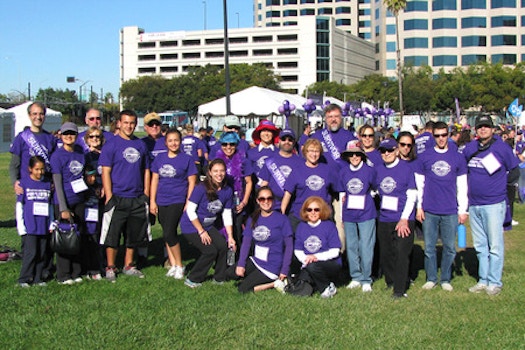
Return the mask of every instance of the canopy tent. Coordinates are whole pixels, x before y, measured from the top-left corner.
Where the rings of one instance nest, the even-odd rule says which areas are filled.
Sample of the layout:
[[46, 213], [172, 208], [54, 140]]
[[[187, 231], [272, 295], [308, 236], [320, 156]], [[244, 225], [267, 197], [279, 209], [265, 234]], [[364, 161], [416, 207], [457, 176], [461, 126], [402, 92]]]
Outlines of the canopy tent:
[[[29, 120], [27, 109], [30, 104], [34, 102], [29, 101], [22, 104], [13, 107], [6, 110], [6, 112], [12, 112], [15, 116], [14, 135], [18, 135], [24, 128], [31, 125], [30, 118]], [[62, 113], [48, 108], [46, 110], [46, 120], [44, 124], [44, 129], [49, 131], [58, 130], [62, 123]]]

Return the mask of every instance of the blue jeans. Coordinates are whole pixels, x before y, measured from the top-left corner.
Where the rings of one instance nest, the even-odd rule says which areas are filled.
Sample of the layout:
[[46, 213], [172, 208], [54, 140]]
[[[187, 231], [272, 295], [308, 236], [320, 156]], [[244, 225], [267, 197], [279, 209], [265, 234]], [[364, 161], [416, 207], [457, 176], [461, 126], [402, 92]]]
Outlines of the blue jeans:
[[491, 286], [502, 286], [502, 275], [504, 260], [504, 240], [503, 223], [506, 211], [506, 203], [503, 201], [499, 203], [489, 205], [469, 206], [470, 223], [472, 234], [474, 247], [477, 253], [479, 264], [479, 279], [478, 283]]
[[371, 273], [376, 237], [376, 219], [371, 219], [366, 221], [357, 223], [348, 222], [344, 222], [344, 227], [345, 231], [347, 256], [351, 279], [363, 283], [372, 283]]
[[447, 283], [451, 281], [452, 267], [456, 253], [455, 243], [458, 220], [457, 214], [449, 215], [437, 215], [425, 211], [425, 219], [422, 224], [425, 246], [425, 269], [427, 280], [432, 282], [437, 283], [437, 274], [438, 266], [437, 262], [436, 245], [440, 236], [443, 248], [441, 263], [441, 283]]

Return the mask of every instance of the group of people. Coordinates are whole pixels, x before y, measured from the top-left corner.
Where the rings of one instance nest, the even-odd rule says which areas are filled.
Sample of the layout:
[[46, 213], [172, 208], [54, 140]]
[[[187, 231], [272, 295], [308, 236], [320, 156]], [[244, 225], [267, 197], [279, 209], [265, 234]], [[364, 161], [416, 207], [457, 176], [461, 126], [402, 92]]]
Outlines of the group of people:
[[[346, 288], [372, 292], [374, 259], [379, 261], [379, 270], [395, 298], [404, 298], [410, 285], [409, 268], [417, 222], [421, 223], [425, 244], [426, 290], [440, 285], [443, 290], [452, 291], [452, 266], [456, 252], [455, 243], [457, 225], [470, 219], [473, 241], [479, 260], [479, 280], [469, 291], [495, 295], [501, 293], [504, 249], [503, 226], [508, 205], [507, 182], [517, 181], [519, 159], [510, 147], [496, 135], [491, 117], [479, 116], [475, 123], [476, 138], [458, 147], [448, 125], [442, 122], [427, 123], [427, 130], [416, 137], [409, 131], [380, 136], [373, 126], [365, 124], [355, 132], [343, 128], [342, 108], [332, 103], [325, 108], [325, 127], [298, 137], [292, 129], [279, 129], [269, 120], [262, 120], [253, 133], [253, 145], [239, 135], [241, 128], [238, 116], [226, 116], [221, 135], [217, 140], [203, 129], [200, 138], [193, 135], [193, 126], [187, 127], [184, 134], [174, 128], [163, 133], [161, 119], [155, 112], [144, 116], [145, 139], [133, 135], [138, 119], [134, 111], [124, 109], [119, 115], [115, 134], [100, 129], [100, 112], [92, 108], [86, 113], [87, 132], [79, 134], [75, 124], [67, 122], [61, 126], [60, 145], [42, 128], [46, 107], [36, 101], [28, 109], [31, 126], [17, 136], [12, 147], [11, 177], [17, 196], [17, 226], [23, 241], [23, 262], [19, 280], [21, 286], [44, 285], [52, 272], [53, 259], [47, 243], [48, 225], [53, 219], [70, 221], [79, 225], [82, 252], [72, 255], [56, 254], [56, 278], [60, 284], [80, 283], [83, 276], [115, 282], [119, 271], [116, 266], [118, 247], [123, 236], [125, 251], [122, 274], [144, 278], [136, 262], [147, 257], [147, 246], [151, 238], [150, 226], [157, 218], [162, 228], [168, 262], [168, 277], [183, 279], [186, 286], [197, 289], [209, 278], [208, 273], [213, 266], [212, 283], [221, 284], [230, 279], [239, 280], [238, 290], [243, 293], [284, 287], [285, 282], [308, 284], [324, 298], [333, 297], [342, 283], [343, 252], [346, 256], [350, 281]], [[201, 253], [189, 272], [183, 265], [178, 226], [183, 237]], [[439, 238], [444, 246], [439, 281], [436, 245]]]

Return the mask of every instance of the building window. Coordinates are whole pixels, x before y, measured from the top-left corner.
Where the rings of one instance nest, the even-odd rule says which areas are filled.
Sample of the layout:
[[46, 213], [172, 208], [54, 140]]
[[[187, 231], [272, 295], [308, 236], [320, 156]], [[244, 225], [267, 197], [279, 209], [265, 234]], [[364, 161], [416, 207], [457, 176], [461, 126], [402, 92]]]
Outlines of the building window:
[[428, 48], [428, 38], [407, 38], [405, 39], [404, 40], [404, 47], [405, 49], [418, 48]]
[[287, 22], [283, 22], [283, 26], [295, 26], [297, 25], [297, 21], [285, 21]]
[[139, 55], [138, 58], [139, 61], [145, 61], [154, 60], [156, 59], [156, 55], [152, 54], [153, 55]]
[[283, 13], [283, 17], [296, 17], [297, 15], [297, 10], [284, 10]]
[[160, 43], [160, 47], [174, 47], [178, 46], [178, 41], [161, 41]]
[[491, 59], [492, 63], [502, 63], [508, 65], [515, 64], [517, 61], [517, 56], [514, 54], [495, 54], [491, 56]]
[[462, 10], [473, 9], [486, 9], [486, 0], [461, 0], [461, 6]]
[[521, 38], [522, 46], [525, 46], [525, 34], [521, 36]]
[[269, 18], [276, 18], [280, 17], [280, 11], [267, 11], [266, 13], [266, 17]]
[[375, 63], [375, 70], [378, 71], [379, 71], [380, 67], [380, 61], [376, 60]]
[[297, 41], [298, 39], [298, 35], [296, 34], [291, 34], [287, 35], [278, 35], [277, 38], [278, 41]]
[[492, 9], [499, 8], [516, 8], [516, 0], [491, 0], [491, 7]]
[[160, 72], [163, 73], [171, 73], [178, 72], [178, 67], [176, 66], [168, 66], [164, 67], [160, 67]]
[[182, 46], [196, 46], [201, 44], [200, 39], [194, 39], [192, 40], [183, 40], [182, 42]]
[[386, 25], [386, 34], [389, 35], [395, 35], [396, 33], [396, 28], [394, 24], [388, 24], [390, 25]]
[[297, 0], [283, 0], [283, 5], [295, 5], [297, 4]]
[[495, 35], [491, 37], [491, 45], [494, 46], [516, 46], [517, 40], [515, 35]]
[[300, 11], [300, 15], [302, 16], [306, 16], [315, 15], [315, 10], [313, 9], [301, 9]]
[[191, 52], [187, 53], [183, 53], [182, 56], [183, 59], [192, 59], [199, 58], [201, 57], [200, 52]]
[[328, 31], [329, 29], [329, 20], [325, 19], [317, 19], [316, 22], [316, 29], [319, 30], [323, 30]]
[[330, 57], [330, 51], [329, 46], [325, 45], [318, 45], [316, 49], [316, 54], [318, 58], [326, 58]]
[[280, 23], [278, 22], [268, 22], [267, 24], [266, 22], [266, 27], [279, 27], [280, 25]]
[[268, 36], [256, 36], [252, 37], [252, 41], [255, 43], [268, 42], [272, 42], [273, 39], [271, 35], [266, 35]]
[[397, 64], [395, 59], [390, 59], [386, 60], [386, 69], [389, 70], [395, 70], [397, 68]]
[[394, 42], [387, 42], [386, 45], [386, 51], [389, 52], [396, 52], [396, 43]]
[[438, 19], [433, 19], [432, 24], [432, 28], [435, 29], [456, 29], [457, 27], [457, 19], [455, 18], [436, 18]]
[[370, 40], [372, 38], [372, 34], [369, 32], [364, 32], [366, 33], [361, 33], [360, 32], [359, 37], [366, 40]]
[[284, 68], [282, 69], [291, 68], [297, 68], [298, 66], [298, 62], [278, 62], [277, 65], [278, 68]]
[[408, 56], [404, 57], [404, 64], [406, 65], [419, 66], [428, 65], [428, 57], [426, 56]]
[[465, 36], [463, 37], [462, 38], [462, 47], [486, 47], [486, 36]]
[[156, 44], [155, 42], [139, 42], [138, 44], [138, 48], [140, 49], [147, 48], [155, 48]]
[[281, 75], [282, 81], [285, 82], [297, 82], [298, 80], [298, 76], [296, 75]]
[[370, 28], [371, 24], [371, 21], [370, 20], [367, 20], [363, 21], [359, 21], [359, 27], [362, 28]]
[[433, 40], [433, 48], [452, 47], [457, 47], [457, 37], [434, 37]]
[[380, 47], [379, 43], [375, 43], [375, 52], [376, 54], [380, 52]]
[[[375, 19], [378, 20], [380, 16], [380, 10], [381, 9], [377, 8], [375, 10]], [[359, 10], [359, 16], [365, 15], [361, 13], [363, 11], [364, 13], [364, 10]]]
[[433, 0], [432, 3], [432, 11], [449, 10], [455, 10], [457, 9], [456, 0]]
[[524, 27], [525, 25], [525, 16], [521, 16], [521, 26]]
[[317, 32], [317, 43], [325, 43], [325, 44], [329, 43], [329, 33], [327, 32]]
[[469, 17], [465, 18], [462, 18], [461, 23], [463, 29], [468, 28], [486, 28], [486, 18], [482, 17]]
[[278, 55], [291, 55], [299, 53], [297, 48], [282, 48], [277, 50]]
[[322, 59], [318, 58], [317, 61], [317, 71], [329, 71], [329, 59]]
[[[351, 11], [350, 7], [337, 7], [336, 10], [336, 14], [350, 14], [351, 12]], [[364, 14], [365, 13], [361, 14], [364, 15]]]
[[280, 4], [280, 0], [266, 0], [266, 6], [270, 6], [275, 5], [279, 6]]
[[248, 50], [234, 50], [229, 52], [230, 57], [241, 57], [248, 56]]
[[233, 37], [229, 38], [229, 44], [247, 43], [248, 41], [248, 37]]
[[156, 73], [156, 68], [154, 67], [145, 67], [141, 68], [138, 68], [138, 72], [139, 74], [152, 73]]
[[428, 10], [428, 2], [426, 1], [407, 1], [406, 6], [406, 10], [405, 8], [404, 12], [427, 12]]
[[351, 20], [349, 19], [336, 19], [336, 26], [343, 26], [347, 25], [347, 26], [351, 25]]
[[318, 10], [318, 15], [331, 15], [333, 13], [333, 9], [331, 8], [321, 8], [319, 9]]
[[491, 17], [491, 27], [495, 28], [496, 27], [516, 27], [517, 25], [517, 20], [515, 16], [499, 16], [495, 17]]
[[486, 55], [480, 55], [472, 54], [470, 55], [463, 55], [462, 58], [462, 66], [466, 66], [480, 62], [486, 62]]
[[213, 51], [209, 52], [206, 52], [205, 55], [208, 58], [217, 58], [224, 57], [224, 52], [222, 51]]
[[437, 56], [433, 56], [433, 61], [432, 65], [435, 66], [457, 66], [457, 56], [455, 55], [435, 55]]
[[253, 50], [253, 55], [256, 56], [266, 56], [274, 54], [272, 49], [256, 49], [258, 50]]
[[316, 74], [317, 78], [317, 82], [320, 82], [329, 80], [329, 73], [321, 73], [319, 72]]
[[178, 54], [176, 53], [172, 53], [168, 54], [160, 54], [160, 59], [163, 60], [167, 60], [178, 59]]
[[332, 3], [332, 0], [318, 0], [318, 3]]
[[375, 27], [375, 35], [376, 37], [380, 35], [380, 27], [381, 26], [377, 25]]
[[412, 19], [410, 20], [405, 20], [404, 23], [404, 29], [405, 31], [412, 30], [428, 30], [428, 21], [425, 19]]
[[315, 3], [315, 0], [301, 0], [301, 4], [311, 4]]
[[212, 38], [210, 39], [205, 39], [206, 46], [207, 45], [220, 45], [224, 44], [224, 38]]

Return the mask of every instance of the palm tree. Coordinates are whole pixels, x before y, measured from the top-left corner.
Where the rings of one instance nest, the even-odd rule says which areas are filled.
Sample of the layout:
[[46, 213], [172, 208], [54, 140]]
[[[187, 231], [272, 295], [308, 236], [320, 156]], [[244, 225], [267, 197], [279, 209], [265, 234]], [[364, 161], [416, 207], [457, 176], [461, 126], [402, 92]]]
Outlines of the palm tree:
[[399, 34], [399, 12], [405, 9], [407, 5], [407, 0], [383, 0], [383, 2], [386, 6], [389, 11], [393, 14], [395, 18], [396, 38], [396, 44], [397, 66], [398, 83], [399, 93], [399, 109], [401, 120], [400, 125], [402, 125], [404, 113], [403, 99], [402, 76], [401, 54]]

